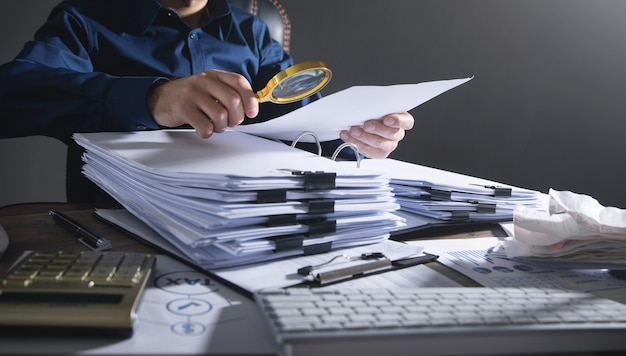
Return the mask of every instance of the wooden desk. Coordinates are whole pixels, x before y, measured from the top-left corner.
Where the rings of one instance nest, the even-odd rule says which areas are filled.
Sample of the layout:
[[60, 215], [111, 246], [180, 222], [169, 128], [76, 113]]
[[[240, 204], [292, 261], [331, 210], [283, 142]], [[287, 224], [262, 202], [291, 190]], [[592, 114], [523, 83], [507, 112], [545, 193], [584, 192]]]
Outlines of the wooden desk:
[[82, 224], [88, 229], [109, 239], [113, 246], [112, 251], [147, 252], [155, 252], [153, 249], [134, 240], [110, 225], [96, 219], [93, 214], [95, 206], [86, 204], [71, 204], [60, 203], [56, 204], [27, 204], [0, 209], [0, 224], [5, 230], [9, 238], [9, 245], [7, 250], [0, 260], [0, 273], [6, 272], [12, 263], [26, 250], [33, 250], [37, 249], [49, 250], [85, 251], [86, 247], [80, 243], [75, 235], [60, 226], [48, 215], [48, 211], [52, 209], [66, 214]]

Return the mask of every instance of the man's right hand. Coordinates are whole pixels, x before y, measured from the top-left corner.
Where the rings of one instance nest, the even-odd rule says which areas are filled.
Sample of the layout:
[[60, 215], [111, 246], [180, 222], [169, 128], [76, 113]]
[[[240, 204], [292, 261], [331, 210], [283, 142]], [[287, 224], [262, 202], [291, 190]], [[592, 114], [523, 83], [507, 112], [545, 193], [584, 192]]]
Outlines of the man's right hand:
[[156, 85], [148, 92], [147, 105], [150, 113], [158, 125], [168, 127], [176, 127], [186, 124], [192, 126], [200, 137], [207, 138], [213, 134], [223, 132], [226, 128], [236, 126], [243, 122], [245, 117], [253, 118], [257, 116], [259, 109], [259, 104], [249, 82], [241, 75], [234, 73], [216, 70], [209, 70], [188, 77], [174, 80]]

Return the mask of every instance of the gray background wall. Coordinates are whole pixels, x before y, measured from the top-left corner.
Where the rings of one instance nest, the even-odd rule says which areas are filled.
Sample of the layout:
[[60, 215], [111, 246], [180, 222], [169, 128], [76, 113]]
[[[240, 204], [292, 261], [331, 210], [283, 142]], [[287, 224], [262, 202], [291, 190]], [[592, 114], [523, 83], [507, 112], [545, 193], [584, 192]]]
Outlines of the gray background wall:
[[[334, 70], [333, 82], [324, 90], [327, 94], [353, 85], [409, 83], [474, 76], [473, 80], [412, 110], [417, 123], [392, 157], [417, 163], [478, 176], [546, 192], [552, 188], [589, 194], [604, 204], [626, 208], [626, 191], [623, 186], [622, 154], [626, 148], [624, 115], [626, 108], [624, 85], [626, 81], [626, 20], [626, 2], [621, 0], [388, 0], [383, 2], [355, 0], [281, 0], [292, 21], [292, 54], [298, 61], [325, 60]], [[57, 0], [23, 0], [4, 4], [4, 11], [0, 12], [1, 62], [10, 60], [41, 22]], [[0, 141], [0, 152], [5, 155], [6, 150]]]
[[[0, 139], [0, 207], [12, 204], [26, 202], [58, 202], [65, 201], [65, 156], [66, 148], [62, 143], [54, 139], [45, 137], [29, 137], [23, 138]], [[18, 1], [4, 1], [0, 13], [0, 64], [12, 60], [22, 47], [24, 42], [30, 39], [38, 27], [43, 23], [52, 7], [59, 1], [56, 0], [22, 0]], [[11, 120], [4, 115], [0, 112], [0, 120]]]

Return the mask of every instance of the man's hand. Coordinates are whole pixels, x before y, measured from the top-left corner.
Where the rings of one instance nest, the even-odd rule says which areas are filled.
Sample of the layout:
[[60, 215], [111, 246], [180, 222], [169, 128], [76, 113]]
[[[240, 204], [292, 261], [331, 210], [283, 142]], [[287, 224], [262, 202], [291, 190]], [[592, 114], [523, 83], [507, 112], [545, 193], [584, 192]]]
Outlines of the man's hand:
[[243, 122], [245, 116], [252, 118], [257, 116], [259, 109], [259, 104], [247, 79], [239, 74], [216, 70], [209, 70], [191, 76], [159, 84], [152, 88], [147, 97], [147, 106], [157, 124], [167, 127], [176, 127], [185, 124], [191, 125], [200, 137], [207, 138], [213, 134], [223, 132], [226, 128], [236, 126]]
[[366, 121], [362, 126], [354, 126], [349, 129], [341, 132], [340, 136], [343, 141], [355, 144], [358, 148], [359, 152], [370, 158], [385, 158], [393, 151], [397, 148], [399, 141], [403, 139], [405, 135], [405, 130], [413, 129], [414, 123], [414, 118], [407, 112], [386, 115], [382, 119]]

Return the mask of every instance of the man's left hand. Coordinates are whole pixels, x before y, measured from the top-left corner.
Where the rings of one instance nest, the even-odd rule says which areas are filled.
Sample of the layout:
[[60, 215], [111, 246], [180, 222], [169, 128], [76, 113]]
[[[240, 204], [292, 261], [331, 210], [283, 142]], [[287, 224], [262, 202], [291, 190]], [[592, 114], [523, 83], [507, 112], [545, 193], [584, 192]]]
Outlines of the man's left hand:
[[413, 128], [414, 124], [414, 119], [412, 115], [407, 112], [399, 113], [389, 114], [380, 119], [367, 121], [361, 126], [352, 126], [349, 130], [345, 130], [340, 133], [340, 136], [343, 141], [355, 144], [358, 148], [359, 152], [370, 158], [385, 158], [393, 151], [397, 148], [399, 141], [405, 137], [405, 131]]

